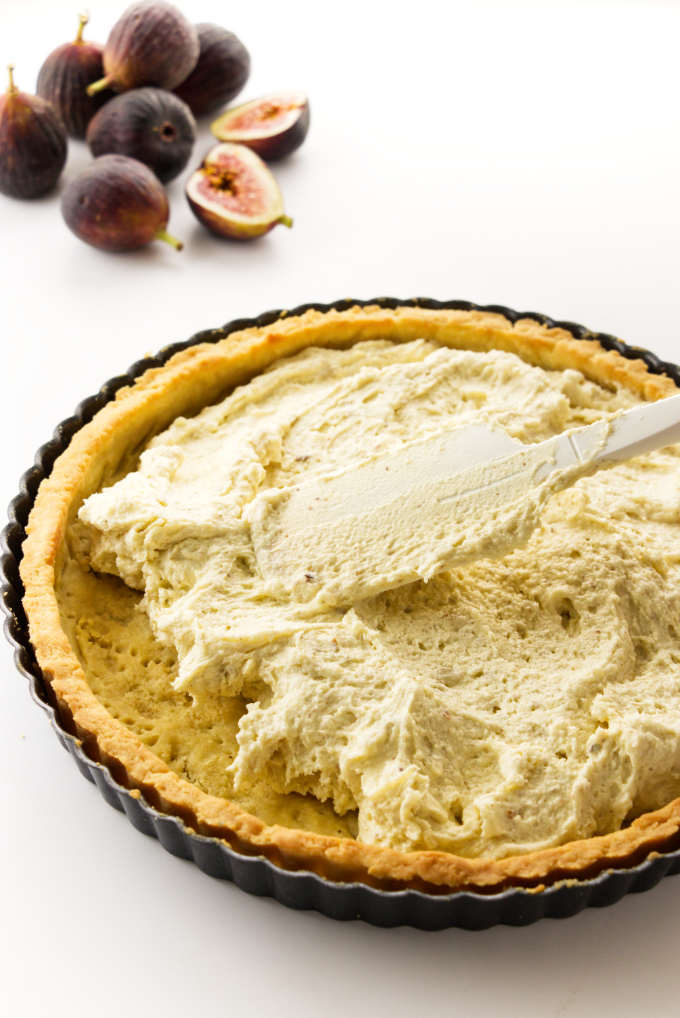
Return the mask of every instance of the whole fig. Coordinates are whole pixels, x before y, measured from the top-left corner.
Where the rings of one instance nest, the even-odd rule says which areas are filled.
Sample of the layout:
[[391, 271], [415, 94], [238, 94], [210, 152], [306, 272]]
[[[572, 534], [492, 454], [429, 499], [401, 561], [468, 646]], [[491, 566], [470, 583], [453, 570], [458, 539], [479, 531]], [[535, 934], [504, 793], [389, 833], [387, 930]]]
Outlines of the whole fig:
[[241, 90], [247, 81], [250, 71], [250, 56], [246, 48], [236, 35], [214, 24], [203, 23], [196, 25], [200, 47], [198, 62], [188, 78], [175, 89], [175, 93], [188, 104], [195, 116], [200, 116], [221, 107], [233, 99]]
[[129, 6], [113, 27], [104, 48], [103, 57], [104, 77], [90, 85], [87, 90], [91, 96], [108, 86], [119, 92], [145, 85], [154, 85], [171, 90], [185, 80], [196, 65], [199, 54], [199, 41], [196, 29], [177, 8], [163, 0], [142, 0]]
[[87, 15], [80, 14], [77, 34], [73, 42], [63, 44], [50, 53], [40, 68], [37, 83], [37, 93], [54, 107], [70, 135], [80, 138], [84, 136], [87, 125], [97, 111], [114, 93], [103, 91], [92, 97], [87, 94], [86, 87], [103, 75], [102, 45], [83, 40], [83, 30], [88, 21]]
[[136, 160], [120, 155], [106, 155], [94, 160], [86, 169], [69, 181], [63, 193], [61, 206], [64, 219], [71, 230], [82, 240], [100, 249], [116, 252], [133, 250], [146, 245], [155, 239], [164, 240], [180, 251], [183, 245], [166, 231], [169, 213], [167, 196], [157, 178], [148, 167]]
[[56, 184], [65, 163], [67, 151], [67, 141], [64, 126], [50, 104], [40, 97], [19, 91], [13, 81], [13, 66], [9, 65], [9, 86], [4, 95], [0, 96], [0, 191], [13, 197], [24, 198], [34, 198], [46, 193]]
[[105, 105], [92, 120], [87, 130], [87, 143], [95, 156], [113, 153], [129, 156], [149, 166], [164, 184], [176, 177], [186, 165], [192, 150], [195, 138], [195, 122], [189, 107], [174, 94], [154, 87], [145, 87], [127, 92], [117, 96]]

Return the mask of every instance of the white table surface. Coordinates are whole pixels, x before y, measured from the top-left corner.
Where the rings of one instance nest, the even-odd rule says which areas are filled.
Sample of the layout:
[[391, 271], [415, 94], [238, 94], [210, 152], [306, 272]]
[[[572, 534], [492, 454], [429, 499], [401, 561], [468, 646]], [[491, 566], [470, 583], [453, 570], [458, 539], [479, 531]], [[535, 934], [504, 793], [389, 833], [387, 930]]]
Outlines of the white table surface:
[[[280, 87], [303, 86], [311, 93], [312, 127], [306, 145], [276, 171], [295, 225], [248, 246], [229, 245], [203, 232], [184, 203], [182, 177], [170, 186], [172, 230], [187, 242], [181, 255], [160, 244], [132, 256], [111, 256], [81, 245], [61, 223], [57, 194], [29, 204], [0, 197], [0, 300], [2, 364], [0, 503], [7, 504], [36, 448], [81, 399], [146, 352], [232, 318], [310, 300], [419, 294], [507, 304], [585, 323], [680, 360], [678, 258], [680, 155], [679, 7], [670, 3], [474, 4], [263, 1], [241, 5], [194, 0], [184, 8], [197, 20], [215, 20], [236, 31], [252, 51], [253, 71], [246, 98]], [[0, 705], [0, 892], [0, 1013], [15, 1016], [85, 1014], [182, 1016], [235, 1014], [366, 1015], [575, 1016], [670, 1014], [675, 1003], [680, 878], [667, 879], [651, 892], [566, 920], [484, 932], [385, 930], [292, 911], [207, 877], [138, 833], [77, 774], [4, 650]], [[63, 0], [0, 0], [0, 64], [14, 59], [18, 85], [32, 91], [42, 56], [73, 33], [78, 5]], [[123, 4], [94, 0], [90, 37], [103, 39]], [[89, 159], [83, 144], [71, 144], [67, 176]], [[195, 155], [208, 150], [209, 134], [203, 124]]]

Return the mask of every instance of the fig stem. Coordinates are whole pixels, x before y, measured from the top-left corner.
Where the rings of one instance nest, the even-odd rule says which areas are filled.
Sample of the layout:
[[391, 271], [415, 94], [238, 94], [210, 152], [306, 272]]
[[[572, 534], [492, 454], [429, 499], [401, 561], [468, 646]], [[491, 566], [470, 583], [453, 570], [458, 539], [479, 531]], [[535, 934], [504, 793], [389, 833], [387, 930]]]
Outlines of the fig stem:
[[89, 23], [89, 13], [85, 11], [78, 14], [79, 20], [79, 24], [76, 36], [74, 40], [74, 44], [81, 44], [83, 41], [83, 33], [84, 27]]
[[170, 234], [163, 228], [156, 231], [155, 238], [161, 240], [169, 244], [178, 251], [182, 250], [184, 246], [182, 242]]
[[7, 68], [8, 72], [9, 80], [8, 94], [15, 94], [18, 90], [14, 82], [13, 72], [14, 72], [14, 64], [9, 64]]
[[112, 80], [112, 75], [108, 75], [90, 84], [86, 90], [88, 95], [92, 96], [105, 89], [109, 86]]
[[293, 219], [285, 214], [278, 219], [278, 223], [279, 223], [289, 228], [293, 227]]

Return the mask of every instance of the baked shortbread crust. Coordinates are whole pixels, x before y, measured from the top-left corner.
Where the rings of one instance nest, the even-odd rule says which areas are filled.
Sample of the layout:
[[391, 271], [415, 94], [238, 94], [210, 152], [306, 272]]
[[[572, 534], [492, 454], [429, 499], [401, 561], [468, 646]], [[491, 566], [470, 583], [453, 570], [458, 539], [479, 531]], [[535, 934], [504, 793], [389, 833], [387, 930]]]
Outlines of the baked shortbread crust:
[[[154, 637], [146, 614], [139, 610], [140, 594], [114, 577], [88, 569], [88, 537], [77, 516], [84, 499], [137, 468], [140, 451], [178, 417], [196, 414], [281, 358], [313, 346], [342, 348], [371, 339], [402, 343], [424, 340], [446, 347], [476, 351], [504, 350], [548, 371], [577, 371], [607, 392], [626, 393], [631, 400], [656, 399], [676, 391], [669, 377], [649, 373], [645, 364], [530, 319], [512, 323], [500, 315], [485, 312], [366, 307], [346, 311], [312, 312], [234, 334], [217, 343], [192, 347], [121, 392], [75, 435], [39, 492], [31, 517], [21, 570], [26, 591], [25, 605], [37, 658], [68, 726], [83, 740], [90, 756], [110, 766], [116, 778], [159, 809], [178, 816], [194, 831], [226, 839], [237, 851], [265, 855], [283, 867], [309, 869], [335, 880], [358, 880], [382, 887], [413, 887], [442, 892], [460, 888], [494, 891], [509, 886], [539, 887], [561, 879], [587, 876], [608, 867], [636, 863], [651, 852], [674, 848], [679, 837], [680, 799], [631, 820], [620, 830], [539, 850], [492, 858], [435, 850], [402, 850], [356, 839], [357, 817], [352, 808], [337, 812], [329, 802], [280, 786], [232, 795], [232, 785], [222, 775], [238, 754], [237, 731], [247, 703], [217, 688], [211, 696], [173, 686], [178, 664], [172, 647]], [[675, 772], [667, 789], [680, 787]], [[669, 772], [676, 771], [676, 761], [669, 757]]]

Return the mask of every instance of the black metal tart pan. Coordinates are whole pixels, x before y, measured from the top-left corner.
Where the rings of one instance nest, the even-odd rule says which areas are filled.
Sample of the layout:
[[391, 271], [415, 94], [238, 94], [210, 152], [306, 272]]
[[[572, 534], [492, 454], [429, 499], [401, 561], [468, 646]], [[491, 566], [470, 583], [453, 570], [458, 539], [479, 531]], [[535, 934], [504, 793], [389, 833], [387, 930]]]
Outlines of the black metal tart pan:
[[338, 920], [360, 919], [378, 926], [408, 925], [429, 930], [456, 927], [481, 930], [497, 924], [526, 925], [544, 917], [563, 918], [587, 908], [611, 905], [627, 893], [646, 891], [668, 874], [680, 872], [680, 850], [660, 854], [654, 853], [637, 866], [606, 870], [592, 879], [566, 882], [537, 891], [513, 889], [486, 895], [462, 891], [438, 896], [413, 890], [395, 892], [379, 890], [360, 883], [336, 883], [309, 872], [284, 870], [265, 858], [240, 855], [219, 839], [198, 835], [186, 829], [179, 819], [159, 812], [117, 782], [107, 767], [89, 758], [79, 741], [62, 726], [35, 658], [22, 605], [23, 590], [18, 570], [27, 520], [39, 486], [73, 436], [115, 393], [149, 368], [163, 365], [173, 354], [195, 344], [218, 341], [241, 328], [269, 325], [283, 315], [298, 315], [309, 309], [326, 311], [370, 304], [390, 308], [401, 306], [498, 312], [512, 321], [529, 317], [548, 327], [561, 326], [578, 339], [595, 340], [629, 358], [642, 358], [651, 372], [670, 376], [680, 387], [680, 367], [660, 360], [649, 351], [629, 346], [610, 335], [593, 332], [577, 324], [553, 320], [539, 313], [517, 311], [498, 305], [482, 306], [458, 300], [376, 298], [371, 300], [346, 299], [327, 304], [309, 303], [287, 311], [269, 311], [255, 318], [235, 320], [220, 328], [203, 331], [186, 341], [167, 346], [154, 356], [138, 361], [127, 372], [106, 382], [99, 392], [84, 400], [70, 417], [58, 425], [51, 440], [38, 449], [33, 466], [22, 476], [19, 492], [9, 506], [9, 520], [0, 537], [0, 589], [5, 620], [4, 628], [20, 672], [27, 677], [32, 698], [45, 711], [62, 745], [68, 750], [83, 775], [95, 783], [108, 804], [126, 813], [133, 825], [145, 834], [156, 837], [167, 851], [193, 861], [211, 876], [230, 880], [250, 894], [271, 896], [289, 908], [313, 909]]

